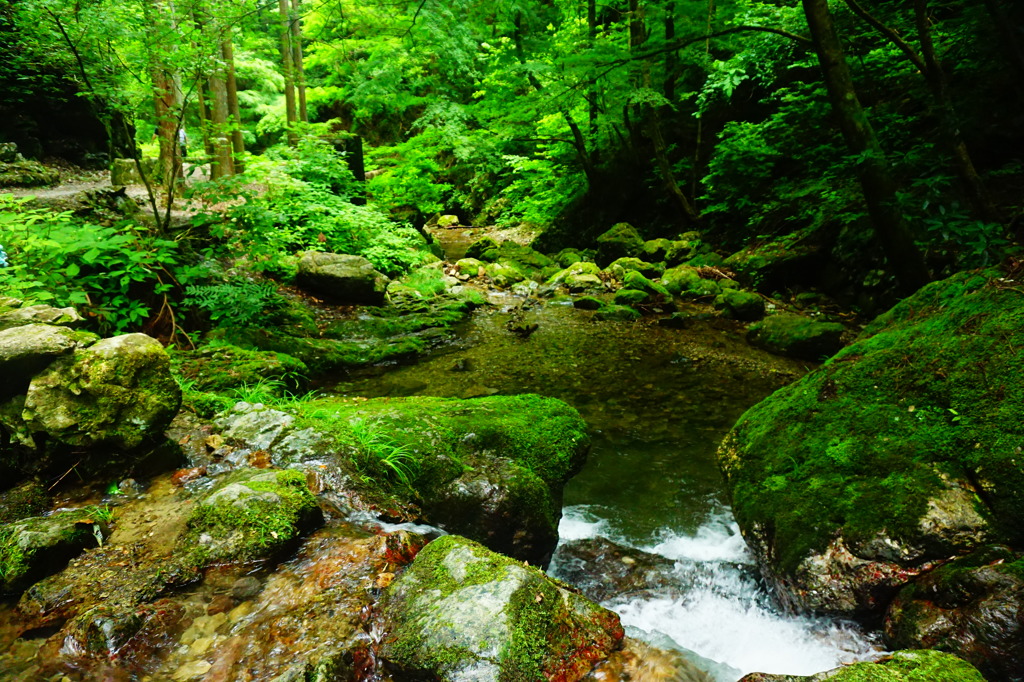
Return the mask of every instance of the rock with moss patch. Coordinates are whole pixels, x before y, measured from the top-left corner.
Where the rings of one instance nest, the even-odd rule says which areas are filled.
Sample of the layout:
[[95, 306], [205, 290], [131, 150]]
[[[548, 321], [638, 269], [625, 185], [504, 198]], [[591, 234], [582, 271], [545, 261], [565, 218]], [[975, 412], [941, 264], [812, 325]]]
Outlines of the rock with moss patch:
[[67, 328], [37, 323], [33, 323], [0, 331], [0, 376], [4, 377], [0, 385], [0, 401], [25, 393], [32, 378], [43, 370], [59, 357], [71, 354], [77, 349], [86, 347], [97, 340], [98, 336], [85, 332], [77, 332]]
[[750, 343], [773, 353], [806, 360], [819, 361], [837, 352], [843, 345], [842, 337], [846, 329], [841, 324], [821, 321], [792, 313], [781, 313], [771, 316], [752, 326], [747, 336]]
[[692, 240], [685, 240], [681, 239], [672, 241], [666, 249], [664, 260], [669, 267], [674, 267], [683, 264], [695, 256], [697, 249], [700, 245], [699, 239]]
[[181, 391], [170, 372], [170, 361], [166, 352], [156, 340], [143, 334], [128, 334], [101, 340], [90, 346], [59, 358], [32, 379], [26, 396], [23, 417], [28, 427], [64, 444], [79, 447], [109, 446], [120, 449], [132, 449], [161, 434], [176, 414], [181, 404]]
[[681, 590], [681, 585], [673, 575], [676, 562], [666, 557], [617, 544], [604, 538], [596, 537], [561, 542], [552, 560], [550, 573], [579, 589], [590, 599], [601, 603], [613, 598], [621, 602], [643, 595], [651, 595], [653, 591], [672, 589]]
[[666, 287], [646, 277], [638, 271], [625, 272], [623, 279], [623, 288], [642, 291], [655, 296], [660, 296], [664, 298], [671, 298], [671, 294]]
[[16, 594], [48, 574], [59, 570], [84, 549], [101, 541], [105, 532], [105, 522], [94, 515], [91, 510], [72, 510], [41, 517], [31, 517], [0, 526], [0, 594]]
[[551, 285], [558, 286], [566, 283], [570, 278], [588, 275], [596, 277], [601, 272], [601, 268], [595, 263], [587, 261], [579, 261], [554, 274], [549, 278], [547, 283]]
[[644, 242], [637, 229], [628, 223], [617, 223], [612, 228], [600, 235], [597, 239], [597, 251], [595, 257], [595, 262], [602, 267], [606, 267], [619, 258], [628, 257], [635, 257], [641, 254], [643, 250]]
[[732, 289], [727, 289], [715, 299], [715, 307], [721, 310], [724, 316], [741, 321], [756, 321], [764, 317], [766, 309], [763, 298], [756, 293]]
[[34, 305], [19, 308], [0, 314], [0, 331], [29, 324], [44, 324], [76, 328], [81, 327], [84, 323], [84, 318], [72, 307], [58, 308], [47, 305]]
[[59, 179], [59, 173], [46, 167], [35, 161], [24, 160], [7, 163], [0, 163], [0, 187], [32, 187], [55, 184]]
[[525, 275], [515, 267], [506, 263], [490, 263], [485, 266], [485, 272], [495, 286], [505, 288], [522, 281], [526, 279]]
[[613, 304], [624, 306], [634, 306], [644, 302], [648, 299], [650, 295], [644, 291], [623, 288], [615, 293], [613, 299]]
[[371, 262], [361, 256], [343, 254], [316, 252], [306, 252], [299, 261], [296, 281], [299, 286], [343, 304], [368, 305], [380, 306], [384, 303], [388, 278], [374, 268]]
[[488, 236], [484, 236], [473, 242], [467, 249], [465, 257], [477, 259], [482, 261], [491, 262], [497, 260], [499, 253], [498, 254], [499, 245], [496, 240]]
[[924, 575], [903, 589], [887, 611], [885, 626], [887, 644], [895, 648], [924, 647], [952, 651], [973, 664], [990, 679], [1012, 679], [1024, 669], [1024, 561], [1018, 553], [1005, 546], [986, 546], [965, 557], [959, 558]]
[[26, 480], [11, 488], [0, 493], [0, 524], [5, 524], [28, 517], [39, 515], [49, 506], [50, 498], [44, 486], [36, 480]]
[[995, 273], [962, 273], [928, 286], [873, 321], [856, 341], [808, 375], [746, 411], [723, 442], [718, 455], [739, 525], [780, 596], [797, 608], [879, 618], [896, 592], [940, 563], [994, 541], [1018, 550], [1024, 546], [1024, 470], [1019, 453], [1024, 396], [1019, 390], [1019, 369], [1024, 363], [1024, 310], [1014, 286]]
[[649, 278], [658, 278], [663, 274], [665, 269], [663, 264], [646, 262], [638, 258], [627, 257], [618, 259], [611, 264], [607, 269], [616, 279], [623, 280], [626, 274], [631, 271], [636, 271]]
[[641, 317], [640, 313], [633, 308], [625, 305], [612, 304], [604, 306], [595, 312], [595, 318], [599, 320], [608, 321], [634, 321]]
[[573, 307], [577, 309], [594, 311], [602, 308], [605, 304], [603, 300], [590, 296], [582, 296], [572, 300]]
[[796, 285], [813, 285], [820, 277], [822, 268], [825, 264], [826, 251], [812, 229], [806, 229], [759, 243], [750, 244], [740, 251], [729, 256], [721, 263], [739, 275], [744, 284], [755, 287], [760, 291], [771, 291], [784, 289]]
[[485, 264], [481, 261], [475, 258], [464, 258], [459, 260], [455, 263], [455, 267], [459, 275], [466, 277], [475, 277], [480, 275], [484, 270]]
[[562, 268], [567, 268], [574, 264], [585, 260], [584, 256], [577, 249], [569, 248], [565, 248], [560, 251], [551, 258]]
[[985, 682], [985, 678], [970, 664], [950, 654], [938, 651], [923, 650], [919, 651], [898, 651], [887, 656], [879, 662], [861, 662], [809, 676], [802, 676], [756, 673], [746, 675], [739, 682], [840, 682]]
[[661, 277], [661, 284], [671, 293], [677, 295], [683, 295], [693, 291], [705, 281], [700, 275], [697, 268], [683, 265], [667, 269]]
[[302, 407], [295, 428], [310, 428], [330, 436], [301, 456], [315, 458], [347, 456], [369, 478], [402, 491], [408, 484], [418, 495], [424, 520], [451, 532], [468, 535], [495, 550], [537, 565], [546, 565], [556, 544], [564, 484], [583, 466], [590, 444], [586, 426], [577, 411], [559, 400], [533, 395], [517, 395], [458, 400], [421, 397], [350, 402], [342, 400], [315, 400]]
[[307, 487], [305, 474], [295, 471], [240, 469], [228, 475], [208, 494], [197, 503], [188, 520], [188, 531], [179, 539], [177, 553], [185, 565], [203, 566], [213, 563], [250, 561], [274, 556], [304, 533], [322, 523], [322, 514], [316, 500]]
[[652, 263], [664, 262], [669, 251], [672, 247], [673, 241], [663, 238], [656, 238], [658, 239], [648, 240], [643, 243], [642, 250], [642, 255], [645, 260]]
[[382, 608], [386, 633], [380, 654], [389, 664], [405, 674], [426, 674], [433, 678], [452, 682], [465, 680], [576, 681], [584, 678], [594, 665], [620, 647], [624, 634], [617, 615], [558, 585], [541, 572], [493, 552], [467, 539], [448, 535], [429, 543], [400, 577], [387, 590]]

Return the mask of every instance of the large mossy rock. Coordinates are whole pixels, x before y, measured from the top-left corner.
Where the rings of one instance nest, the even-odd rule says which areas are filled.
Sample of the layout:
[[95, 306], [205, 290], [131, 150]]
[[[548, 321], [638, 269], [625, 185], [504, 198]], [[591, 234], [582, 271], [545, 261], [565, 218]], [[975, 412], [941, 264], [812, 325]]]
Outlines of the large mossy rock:
[[176, 372], [184, 379], [193, 383], [193, 389], [200, 391], [223, 392], [246, 386], [252, 387], [262, 383], [276, 383], [290, 391], [302, 391], [308, 382], [309, 369], [302, 361], [284, 353], [248, 350], [227, 344], [202, 347], [193, 351], [178, 351], [171, 357]]
[[602, 267], [607, 267], [613, 262], [621, 258], [640, 256], [643, 252], [644, 242], [636, 228], [627, 223], [618, 223], [597, 238], [597, 252], [595, 256], [595, 262]]
[[353, 255], [317, 252], [307, 252], [300, 258], [296, 280], [299, 286], [343, 304], [379, 306], [384, 303], [388, 280], [386, 276], [375, 270], [371, 262], [365, 258]]
[[948, 653], [924, 650], [920, 651], [898, 651], [878, 662], [862, 662], [810, 676], [800, 676], [773, 674], [753, 673], [741, 678], [740, 682], [840, 682], [985, 682], [985, 678], [970, 664]]
[[68, 307], [62, 308], [57, 308], [47, 305], [34, 305], [14, 309], [0, 314], [0, 331], [6, 330], [15, 327], [32, 324], [45, 324], [77, 328], [84, 324], [84, 318], [73, 308]]
[[816, 320], [793, 313], [779, 313], [751, 326], [747, 339], [751, 344], [777, 354], [807, 360], [818, 361], [837, 352], [843, 345], [842, 338], [845, 328], [841, 324]]
[[106, 446], [126, 450], [134, 448], [162, 433], [178, 411], [181, 403], [181, 390], [171, 375], [169, 358], [163, 347], [154, 339], [143, 334], [128, 334], [101, 340], [57, 359], [31, 380], [25, 400], [22, 416], [30, 432], [41, 433], [63, 444], [78, 447]]
[[247, 561], [272, 557], [291, 544], [302, 534], [320, 524], [323, 517], [317, 502], [307, 487], [305, 474], [295, 471], [241, 469], [226, 476], [214, 489], [197, 503], [188, 520], [188, 530], [179, 540], [176, 555], [187, 566], [200, 567], [215, 563]]
[[385, 634], [379, 655], [403, 674], [454, 682], [474, 680], [515, 680], [520, 682], [555, 680], [571, 682], [584, 678], [593, 666], [621, 646], [624, 634], [617, 615], [564, 588], [540, 572], [459, 536], [446, 536], [429, 543], [386, 592], [381, 611], [385, 620]]
[[1024, 386], [1019, 379], [1024, 360], [1024, 310], [1017, 284], [994, 273], [964, 273], [929, 285], [873, 321], [855, 342], [827, 361], [823, 366], [748, 410], [725, 438], [717, 456], [733, 500], [734, 514], [749, 544], [783, 600], [796, 607], [851, 616], [880, 617], [897, 591], [936, 565], [993, 541], [1018, 549], [1024, 546], [1024, 463], [1020, 449], [1024, 440]]
[[8, 163], [0, 163], [0, 187], [34, 187], [53, 184], [59, 181], [59, 173], [35, 161], [24, 160]]

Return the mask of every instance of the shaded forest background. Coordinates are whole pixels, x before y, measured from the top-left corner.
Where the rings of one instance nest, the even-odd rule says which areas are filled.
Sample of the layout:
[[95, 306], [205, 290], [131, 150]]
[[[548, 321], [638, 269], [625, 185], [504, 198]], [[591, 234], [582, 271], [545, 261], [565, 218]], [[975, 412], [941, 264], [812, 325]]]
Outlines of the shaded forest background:
[[[382, 269], [398, 272], [417, 263], [401, 251], [413, 242], [412, 230], [441, 214], [456, 214], [464, 224], [524, 225], [540, 232], [534, 246], [544, 251], [587, 245], [617, 222], [628, 221], [648, 239], [694, 233], [713, 246], [708, 265], [735, 251], [786, 254], [785, 268], [763, 273], [761, 288], [818, 287], [865, 311], [955, 270], [992, 264], [1012, 253], [1024, 199], [1024, 8], [1011, 0], [791, 1], [708, 0], [363, 2], [288, 0], [274, 2], [2, 0], [0, 12], [0, 141], [13, 141], [27, 157], [105, 168], [112, 158], [160, 157], [152, 181], [171, 189], [196, 161], [209, 164], [208, 198], [238, 198], [252, 182], [266, 183], [280, 165], [311, 189], [231, 216], [270, 275], [282, 272], [271, 253], [321, 248], [362, 252], [376, 247]], [[184, 232], [158, 219], [152, 238], [178, 243]], [[183, 128], [191, 141], [185, 166], [176, 140]], [[160, 284], [170, 287], [190, 276], [180, 272]], [[328, 211], [332, 228], [312, 219]]]

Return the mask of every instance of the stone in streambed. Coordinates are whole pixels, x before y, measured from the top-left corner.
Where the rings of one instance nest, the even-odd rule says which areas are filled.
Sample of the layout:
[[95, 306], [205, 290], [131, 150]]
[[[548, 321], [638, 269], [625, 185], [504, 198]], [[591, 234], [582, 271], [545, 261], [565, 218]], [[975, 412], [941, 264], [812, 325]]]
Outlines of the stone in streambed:
[[375, 270], [371, 262], [365, 258], [354, 255], [316, 252], [306, 252], [299, 261], [296, 281], [299, 286], [343, 304], [380, 306], [384, 303], [388, 279], [385, 275]]
[[77, 332], [65, 327], [39, 323], [23, 324], [0, 331], [0, 377], [4, 377], [0, 385], [0, 401], [25, 393], [32, 378], [42, 371], [60, 356], [67, 355], [96, 341], [100, 337], [86, 332]]
[[423, 674], [449, 682], [475, 680], [563, 680], [571, 682], [584, 678], [594, 665], [620, 647], [624, 634], [617, 615], [560, 586], [539, 571], [457, 536], [446, 536], [429, 543], [400, 577], [387, 589], [381, 609], [386, 633], [379, 655], [403, 674]]
[[819, 361], [837, 352], [843, 345], [842, 336], [845, 330], [841, 324], [821, 321], [791, 313], [779, 313], [751, 326], [747, 339], [751, 344], [777, 354], [795, 358]]

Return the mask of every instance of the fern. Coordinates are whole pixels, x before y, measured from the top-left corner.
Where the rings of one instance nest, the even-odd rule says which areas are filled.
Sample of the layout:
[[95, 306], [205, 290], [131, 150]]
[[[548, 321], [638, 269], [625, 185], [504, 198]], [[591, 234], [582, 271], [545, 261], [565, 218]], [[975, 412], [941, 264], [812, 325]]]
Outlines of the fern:
[[215, 323], [222, 326], [243, 326], [251, 323], [268, 313], [282, 306], [283, 300], [273, 284], [265, 282], [261, 283], [245, 279], [238, 279], [211, 285], [191, 285], [186, 288], [187, 297], [183, 300], [184, 304], [204, 310]]

